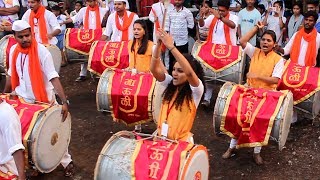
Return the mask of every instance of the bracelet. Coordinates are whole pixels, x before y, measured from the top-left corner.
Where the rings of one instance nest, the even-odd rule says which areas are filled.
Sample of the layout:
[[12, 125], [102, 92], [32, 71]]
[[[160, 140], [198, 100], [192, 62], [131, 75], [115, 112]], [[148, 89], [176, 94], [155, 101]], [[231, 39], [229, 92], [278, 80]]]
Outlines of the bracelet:
[[173, 48], [169, 49], [170, 53], [174, 48], [177, 48], [174, 46]]
[[157, 60], [160, 59], [160, 57], [156, 57], [152, 56], [152, 60], [153, 59]]

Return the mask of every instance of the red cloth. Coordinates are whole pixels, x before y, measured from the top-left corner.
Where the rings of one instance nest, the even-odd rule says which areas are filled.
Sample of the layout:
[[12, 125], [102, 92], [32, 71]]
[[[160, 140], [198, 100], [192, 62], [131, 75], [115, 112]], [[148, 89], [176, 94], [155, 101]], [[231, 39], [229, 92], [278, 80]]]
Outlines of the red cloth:
[[77, 52], [81, 54], [88, 55], [90, 51], [91, 46], [93, 42], [98, 40], [101, 38], [102, 34], [102, 29], [94, 29], [96, 30], [90, 29], [86, 29], [88, 30], [83, 29], [71, 28], [72, 29], [67, 29], [66, 34], [66, 48], [70, 49]]
[[222, 117], [221, 125], [220, 129], [231, 137], [238, 139], [237, 147], [249, 147], [262, 146], [267, 145], [273, 125], [275, 117], [279, 110], [287, 91], [270, 91], [262, 89], [256, 88], [247, 88], [241, 85], [235, 85], [227, 98], [225, 109]]
[[9, 56], [11, 47], [17, 43], [17, 42], [14, 37], [15, 36], [11, 36], [8, 38], [8, 42], [6, 46], [6, 58], [5, 56], [6, 64], [6, 70], [10, 69], [9, 68]]
[[226, 45], [207, 43], [203, 43], [198, 46], [198, 50], [195, 53], [195, 58], [203, 63], [204, 63], [204, 65], [210, 69], [215, 72], [219, 72], [224, 70], [235, 64], [241, 60], [241, 51], [239, 46]]
[[108, 86], [109, 90], [107, 91], [112, 93], [109, 96], [111, 100], [112, 108], [112, 114], [113, 118], [123, 121], [126, 125], [133, 125], [152, 120], [152, 117], [148, 115], [151, 111], [151, 99], [152, 93], [154, 88], [155, 80], [151, 73], [141, 73], [133, 75], [132, 73], [124, 70], [116, 69], [109, 79], [113, 82]]
[[319, 79], [320, 73], [320, 69], [315, 67], [309, 67], [301, 66], [292, 62], [288, 61], [287, 61], [285, 65], [285, 69], [283, 75], [278, 84], [277, 90], [290, 90], [293, 94], [294, 104], [297, 104], [305, 100], [311, 96], [320, 89], [320, 77]]
[[123, 69], [128, 67], [129, 65], [129, 58], [128, 43], [127, 41], [119, 42], [112, 42], [98, 41], [93, 43], [90, 53], [88, 63], [88, 70], [98, 75], [102, 74], [106, 68], [114, 68]]

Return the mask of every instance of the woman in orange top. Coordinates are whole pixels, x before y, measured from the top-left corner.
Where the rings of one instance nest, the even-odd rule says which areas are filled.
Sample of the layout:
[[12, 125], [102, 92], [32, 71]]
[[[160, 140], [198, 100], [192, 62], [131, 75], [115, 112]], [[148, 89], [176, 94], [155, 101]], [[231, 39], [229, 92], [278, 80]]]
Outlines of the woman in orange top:
[[153, 42], [148, 40], [148, 35], [147, 26], [144, 20], [139, 19], [134, 22], [133, 28], [134, 38], [134, 39], [129, 41], [128, 45], [129, 53], [129, 68], [131, 69], [135, 69], [139, 72], [149, 72], [150, 70], [150, 65], [152, 53]]
[[203, 71], [200, 64], [189, 55], [182, 55], [174, 45], [173, 37], [169, 35], [163, 30], [159, 29], [156, 37], [166, 46], [173, 55], [175, 59], [172, 76], [168, 74], [160, 60], [161, 48], [161, 44], [158, 42], [153, 52], [150, 70], [159, 83], [160, 89], [164, 90], [163, 95], [158, 123], [158, 134], [174, 140], [182, 140], [192, 142], [192, 135], [191, 131], [196, 113], [196, 110], [202, 97], [204, 91], [203, 78]]
[[[273, 50], [276, 45], [276, 35], [274, 31], [270, 30], [266, 30], [263, 34], [261, 39], [260, 44], [261, 49], [253, 46], [248, 42], [258, 31], [259, 29], [263, 29], [264, 25], [259, 21], [258, 24], [250, 31], [240, 39], [240, 44], [244, 50], [244, 51], [251, 59], [250, 64], [249, 71], [247, 75], [247, 84], [252, 87], [257, 88], [262, 88], [271, 90], [275, 90], [277, 86], [278, 82], [281, 77], [284, 66], [284, 62], [281, 56], [274, 52]], [[237, 139], [231, 139], [230, 145], [228, 149], [222, 156], [223, 160], [224, 159], [230, 158], [234, 151], [237, 144]], [[261, 146], [259, 146], [254, 148], [254, 153], [253, 157], [255, 161], [255, 163], [259, 165], [263, 164], [263, 160], [261, 156], [260, 157]]]

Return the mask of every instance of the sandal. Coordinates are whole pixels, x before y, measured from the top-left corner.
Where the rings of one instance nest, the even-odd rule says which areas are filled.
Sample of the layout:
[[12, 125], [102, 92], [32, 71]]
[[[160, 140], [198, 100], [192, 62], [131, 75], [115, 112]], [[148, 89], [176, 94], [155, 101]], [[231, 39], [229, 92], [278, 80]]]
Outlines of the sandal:
[[64, 170], [64, 176], [69, 177], [73, 176], [75, 172], [75, 167], [73, 162], [72, 160]]

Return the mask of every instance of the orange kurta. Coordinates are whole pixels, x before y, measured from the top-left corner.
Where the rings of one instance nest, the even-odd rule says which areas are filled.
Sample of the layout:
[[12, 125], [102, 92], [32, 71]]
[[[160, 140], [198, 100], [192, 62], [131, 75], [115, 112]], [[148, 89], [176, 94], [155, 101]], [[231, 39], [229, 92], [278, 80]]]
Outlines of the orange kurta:
[[138, 54], [138, 51], [139, 47], [136, 42], [136, 45], [135, 43], [134, 51], [131, 51], [131, 47], [133, 43], [133, 40], [130, 40], [128, 44], [129, 58], [129, 68], [134, 68], [138, 70], [136, 71], [143, 72], [149, 72], [150, 70], [150, 66], [152, 54], [153, 41], [148, 41], [148, 46], [146, 51], [145, 54]]
[[[196, 114], [196, 107], [194, 101], [189, 102], [185, 99], [183, 103], [181, 111], [180, 112], [180, 108], [176, 109], [174, 104], [173, 107], [172, 107], [172, 103], [173, 103], [176, 97], [176, 94], [172, 99], [169, 104], [167, 103], [162, 102], [160, 113], [160, 116], [158, 124], [158, 134], [161, 134], [162, 123], [166, 122], [167, 123], [169, 127], [168, 134], [168, 139], [188, 141], [186, 140], [192, 135], [190, 132], [192, 128], [193, 124]], [[167, 119], [167, 115], [169, 107], [173, 108], [169, 111], [168, 117]], [[189, 107], [188, 105], [187, 103], [189, 103]]]
[[[253, 56], [251, 60], [250, 65], [249, 72], [258, 75], [258, 76], [271, 77], [275, 66], [280, 61], [282, 57], [274, 52], [274, 51], [269, 52], [267, 55], [258, 48], [256, 48]], [[251, 87], [257, 88], [272, 89], [276, 89], [277, 85], [278, 84], [269, 84], [257, 79], [248, 79], [247, 82]]]

